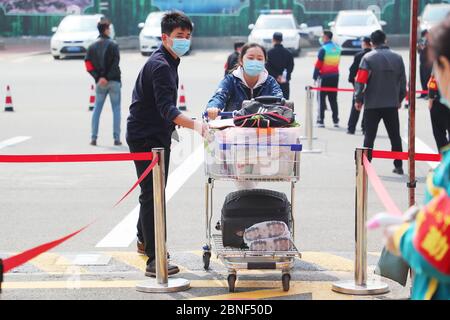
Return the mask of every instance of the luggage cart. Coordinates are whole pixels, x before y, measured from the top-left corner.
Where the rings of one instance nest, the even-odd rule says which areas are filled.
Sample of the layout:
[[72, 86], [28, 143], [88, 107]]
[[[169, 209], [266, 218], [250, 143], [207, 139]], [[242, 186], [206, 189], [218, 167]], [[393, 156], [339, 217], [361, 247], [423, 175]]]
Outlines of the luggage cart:
[[[209, 269], [212, 253], [216, 254], [217, 258], [221, 260], [228, 271], [228, 286], [230, 292], [234, 292], [238, 270], [281, 270], [283, 290], [289, 292], [291, 276], [296, 257], [302, 258], [295, 245], [295, 214], [296, 210], [295, 199], [296, 184], [300, 178], [300, 159], [302, 148], [299, 137], [299, 130], [294, 135], [295, 139], [294, 143], [284, 143], [273, 144], [272, 134], [266, 135], [271, 137], [269, 143], [260, 143], [260, 129], [246, 128], [231, 128], [231, 130], [237, 131], [236, 136], [241, 136], [242, 131], [253, 132], [258, 136], [257, 141], [252, 141], [255, 135], [248, 137], [244, 134], [245, 140], [241, 142], [219, 138], [223, 131], [210, 132], [210, 138], [214, 136], [213, 141], [205, 142], [205, 170], [207, 179], [205, 189], [206, 244], [203, 248], [203, 262], [205, 271]], [[291, 214], [289, 224], [293, 239], [291, 251], [251, 251], [247, 249], [242, 249], [223, 246], [222, 234], [213, 233], [212, 229], [214, 190], [215, 181], [278, 182], [290, 183]], [[278, 162], [278, 170], [266, 171], [257, 168], [263, 161], [265, 157], [272, 164]], [[242, 158], [247, 160], [257, 153], [251, 164], [242, 163]], [[275, 133], [279, 130], [285, 131], [290, 129], [268, 129]], [[280, 148], [284, 154], [285, 159], [281, 161]], [[246, 165], [253, 169], [248, 171]], [[273, 150], [274, 146], [279, 151]]]

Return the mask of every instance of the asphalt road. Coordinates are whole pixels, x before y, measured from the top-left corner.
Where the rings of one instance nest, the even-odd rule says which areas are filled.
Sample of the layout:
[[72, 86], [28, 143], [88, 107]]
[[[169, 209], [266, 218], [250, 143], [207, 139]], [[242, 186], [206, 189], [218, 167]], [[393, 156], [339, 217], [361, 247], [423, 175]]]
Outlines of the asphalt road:
[[[120, 207], [113, 208], [114, 203], [136, 180], [133, 163], [43, 164], [0, 164], [0, 256], [6, 256], [54, 239], [76, 230], [98, 217], [103, 217], [83, 233], [55, 250], [42, 261], [27, 265], [7, 277], [12, 287], [6, 289], [1, 299], [39, 298], [88, 299], [188, 298], [225, 294], [224, 284], [213, 287], [208, 281], [220, 276], [203, 272], [199, 252], [205, 243], [204, 208], [204, 188], [205, 178], [202, 160], [201, 142], [192, 132], [181, 130], [182, 141], [174, 144], [168, 207], [168, 245], [175, 262], [184, 266], [188, 278], [206, 283], [196, 283], [192, 293], [162, 296], [137, 294], [134, 289], [135, 281], [142, 279], [142, 259], [135, 254], [133, 210], [137, 207], [138, 192], [133, 193]], [[65, 154], [127, 152], [127, 146], [114, 147], [112, 135], [112, 113], [108, 102], [105, 106], [101, 120], [99, 147], [89, 146], [91, 114], [88, 109], [91, 79], [84, 69], [83, 61], [76, 59], [55, 61], [47, 54], [0, 54], [0, 95], [4, 97], [6, 85], [11, 85], [15, 113], [0, 113], [0, 154]], [[296, 244], [300, 251], [308, 253], [305, 262], [300, 261], [294, 279], [302, 290], [294, 291], [290, 298], [344, 298], [324, 294], [328, 282], [351, 277], [354, 242], [354, 193], [355, 183], [354, 150], [362, 145], [363, 139], [361, 132], [352, 137], [345, 133], [351, 104], [351, 95], [343, 92], [339, 97], [341, 129], [332, 128], [331, 113], [326, 112], [326, 129], [315, 129], [315, 147], [323, 150], [321, 154], [303, 154], [301, 162], [302, 179], [297, 188]], [[223, 76], [223, 68], [228, 52], [220, 51], [195, 52], [182, 59], [179, 78], [185, 87], [188, 115], [198, 118]], [[68, 271], [57, 260], [87, 253], [104, 254], [111, 259], [99, 269], [89, 267], [86, 281], [128, 280], [117, 288], [105, 290], [104, 286], [84, 285], [76, 292], [60, 286], [51, 282], [68, 278]], [[301, 125], [304, 117], [305, 86], [310, 84], [315, 58], [315, 52], [306, 52], [295, 60], [296, 65], [291, 84], [292, 99], [295, 103]], [[122, 133], [123, 141], [132, 91], [138, 72], [147, 59], [134, 52], [122, 52], [121, 68], [123, 72]], [[400, 208], [407, 209], [407, 178], [393, 175], [391, 161], [375, 160], [373, 164], [389, 192]], [[436, 149], [432, 133], [429, 113], [425, 101], [419, 100], [417, 108], [417, 135], [420, 140], [420, 148]], [[215, 196], [216, 219], [226, 194], [234, 190], [233, 184], [218, 182]], [[417, 201], [422, 202], [425, 178], [431, 167], [428, 163], [419, 163], [417, 167], [418, 184]], [[373, 253], [372, 266], [383, 245], [380, 231], [369, 233], [368, 248]], [[347, 77], [352, 57], [344, 56], [341, 63], [340, 87], [348, 88]], [[384, 210], [371, 188], [369, 194], [369, 216]], [[387, 133], [381, 124], [376, 149], [391, 150]], [[407, 138], [407, 109], [401, 111], [402, 137]], [[288, 192], [286, 184], [260, 185]], [[18, 137], [25, 137], [22, 142], [7, 146], [5, 142]], [[326, 282], [305, 291], [303, 284]], [[408, 59], [408, 50], [400, 50], [406, 63]], [[273, 298], [277, 296], [268, 294], [257, 298]], [[255, 288], [255, 283], [247, 284], [246, 288]], [[327, 267], [330, 261], [334, 261], [333, 267]], [[275, 284], [267, 284], [266, 288], [272, 288]], [[112, 231], [126, 230], [125, 234]]]

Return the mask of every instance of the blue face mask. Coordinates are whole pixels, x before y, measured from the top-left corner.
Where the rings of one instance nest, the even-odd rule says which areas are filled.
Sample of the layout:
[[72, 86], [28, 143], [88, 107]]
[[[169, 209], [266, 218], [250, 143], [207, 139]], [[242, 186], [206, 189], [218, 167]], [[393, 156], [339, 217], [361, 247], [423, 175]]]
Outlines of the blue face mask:
[[192, 40], [175, 38], [173, 41], [172, 49], [177, 56], [180, 57], [184, 56], [189, 50], [190, 49], [191, 41]]
[[265, 70], [265, 63], [262, 61], [245, 59], [244, 62], [243, 69], [244, 67], [245, 74], [246, 72], [249, 76], [254, 77], [258, 75]]

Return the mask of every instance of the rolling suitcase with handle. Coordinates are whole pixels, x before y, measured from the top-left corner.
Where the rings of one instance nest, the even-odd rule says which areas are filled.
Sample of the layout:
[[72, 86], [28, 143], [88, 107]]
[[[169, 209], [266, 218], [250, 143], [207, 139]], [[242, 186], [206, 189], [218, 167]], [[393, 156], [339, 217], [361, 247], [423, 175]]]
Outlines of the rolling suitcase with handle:
[[245, 247], [243, 236], [246, 229], [256, 224], [267, 221], [281, 221], [290, 226], [290, 220], [291, 205], [284, 193], [269, 190], [259, 189], [253, 190], [244, 190], [231, 193], [226, 197], [222, 210], [221, 224], [223, 243], [224, 247], [230, 247], [241, 248]]

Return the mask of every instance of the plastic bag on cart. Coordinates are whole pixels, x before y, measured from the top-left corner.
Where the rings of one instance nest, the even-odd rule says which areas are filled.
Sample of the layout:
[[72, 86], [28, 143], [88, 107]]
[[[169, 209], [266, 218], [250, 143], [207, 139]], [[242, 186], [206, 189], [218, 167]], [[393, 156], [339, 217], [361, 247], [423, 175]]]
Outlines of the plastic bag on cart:
[[253, 241], [263, 239], [283, 237], [290, 237], [291, 235], [288, 227], [285, 222], [279, 221], [268, 221], [256, 224], [245, 230], [243, 235], [245, 244], [248, 244]]
[[250, 243], [248, 246], [250, 251], [268, 251], [272, 252], [277, 251], [289, 251], [293, 249], [292, 240], [290, 237], [279, 237], [277, 238], [273, 238], [257, 240]]
[[250, 128], [238, 128], [236, 127], [223, 130], [213, 130], [205, 146], [207, 169], [207, 173], [215, 176], [245, 178], [252, 177], [291, 177], [294, 173], [294, 164], [300, 160], [292, 150], [291, 145], [300, 144], [301, 131], [299, 127], [293, 128], [260, 129]]

